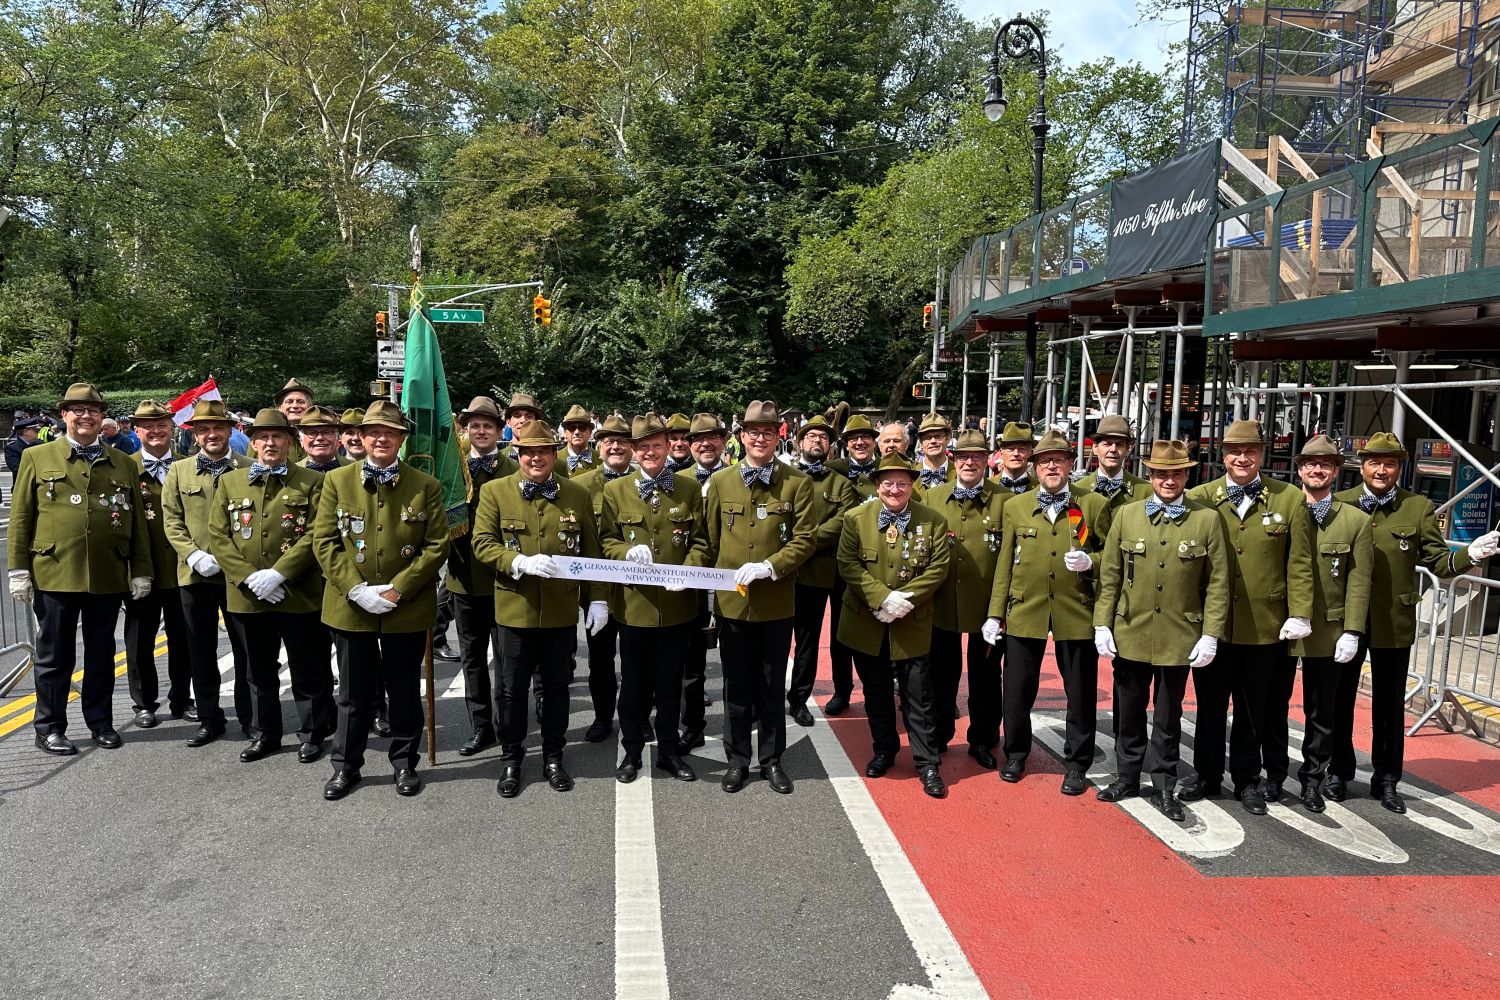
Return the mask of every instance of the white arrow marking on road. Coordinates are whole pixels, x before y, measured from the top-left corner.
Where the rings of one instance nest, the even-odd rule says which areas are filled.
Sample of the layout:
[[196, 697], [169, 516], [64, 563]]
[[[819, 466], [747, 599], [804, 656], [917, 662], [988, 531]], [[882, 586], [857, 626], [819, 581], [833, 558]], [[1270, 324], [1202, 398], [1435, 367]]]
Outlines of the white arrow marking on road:
[[463, 698], [466, 693], [466, 685], [463, 671], [461, 667], [445, 690], [439, 695], [440, 699], [456, 699]]
[[[615, 990], [617, 1000], [667, 1000], [669, 994], [665, 955], [649, 763], [638, 779], [628, 784], [616, 782], [615, 821]], [[649, 762], [650, 747], [646, 748], [646, 758]]]

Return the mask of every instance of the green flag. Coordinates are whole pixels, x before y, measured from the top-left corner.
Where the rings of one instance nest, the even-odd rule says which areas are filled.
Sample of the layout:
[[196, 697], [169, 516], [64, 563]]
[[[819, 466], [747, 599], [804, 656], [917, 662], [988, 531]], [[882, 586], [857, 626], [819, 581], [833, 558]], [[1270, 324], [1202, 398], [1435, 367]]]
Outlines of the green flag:
[[426, 301], [421, 282], [418, 278], [411, 292], [406, 342], [405, 375], [400, 405], [411, 427], [403, 448], [403, 460], [437, 478], [442, 487], [444, 504], [451, 536], [460, 536], [468, 531], [468, 483], [464, 458], [460, 450], [443, 364], [436, 333], [425, 312]]

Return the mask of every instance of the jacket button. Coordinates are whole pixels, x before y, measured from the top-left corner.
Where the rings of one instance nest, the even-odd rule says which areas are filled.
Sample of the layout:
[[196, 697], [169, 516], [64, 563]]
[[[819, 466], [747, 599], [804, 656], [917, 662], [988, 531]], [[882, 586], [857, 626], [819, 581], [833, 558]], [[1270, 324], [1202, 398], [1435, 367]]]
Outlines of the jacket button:
[[1236, 550], [1237, 554], [1243, 555], [1243, 551], [1244, 551], [1242, 547], [1237, 547]]
[[1161, 613], [1161, 608], [1157, 606], [1154, 610], [1155, 613]]
[[1055, 579], [1056, 575], [1055, 572], [1049, 572], [1049, 579]]
[[1056, 551], [1053, 551], [1049, 554], [1054, 557], [1058, 556]]
[[383, 525], [377, 525], [376, 527], [378, 532], [379, 531], [383, 530]]
[[1164, 538], [1160, 540], [1160, 544], [1162, 545], [1166, 545], [1168, 541]]
[[1162, 584], [1158, 584], [1157, 583], [1156, 588], [1159, 592], [1163, 590], [1163, 586]]
[[1166, 564], [1164, 562], [1160, 562], [1158, 567], [1164, 569]]
[[1243, 522], [1242, 522], [1239, 529], [1243, 531], [1247, 529], [1247, 524]]

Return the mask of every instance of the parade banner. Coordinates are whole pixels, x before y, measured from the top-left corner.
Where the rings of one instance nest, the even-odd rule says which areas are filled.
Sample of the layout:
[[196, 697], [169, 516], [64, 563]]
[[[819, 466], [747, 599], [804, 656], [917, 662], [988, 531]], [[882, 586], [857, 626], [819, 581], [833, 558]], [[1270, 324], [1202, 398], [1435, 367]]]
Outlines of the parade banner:
[[1219, 144], [1213, 141], [1150, 170], [1112, 182], [1108, 259], [1105, 276], [1112, 279], [1204, 263], [1207, 238], [1215, 217], [1217, 204], [1216, 183], [1219, 160]]
[[725, 568], [691, 567], [667, 564], [644, 565], [630, 561], [563, 556], [552, 556], [562, 571], [560, 578], [575, 581], [598, 581], [621, 584], [654, 586], [679, 585], [687, 589], [731, 591], [736, 589], [734, 570]]

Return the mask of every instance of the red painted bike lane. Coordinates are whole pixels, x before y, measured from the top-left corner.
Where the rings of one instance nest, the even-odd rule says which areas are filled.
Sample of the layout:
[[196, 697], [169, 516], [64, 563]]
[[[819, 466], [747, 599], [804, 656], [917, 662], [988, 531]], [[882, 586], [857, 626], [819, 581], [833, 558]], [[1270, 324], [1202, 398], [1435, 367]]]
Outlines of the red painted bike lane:
[[[1461, 846], [1402, 817], [1384, 816], [1373, 799], [1347, 805], [1400, 835], [1415, 863], [1426, 851], [1449, 859], [1457, 874], [1403, 875], [1399, 864], [1388, 875], [1348, 874], [1327, 861], [1328, 848], [1298, 836], [1273, 817], [1251, 817], [1232, 800], [1218, 803], [1245, 828], [1244, 850], [1272, 850], [1280, 863], [1305, 861], [1305, 875], [1207, 875], [1117, 805], [1060, 795], [1061, 763], [1037, 740], [1024, 779], [1013, 786], [977, 766], [957, 739], [944, 759], [949, 798], [938, 802], [924, 796], [906, 753], [886, 777], [864, 782], [991, 997], [1221, 996], [1226, 997], [1384, 997], [1411, 990], [1438, 990], [1445, 996], [1493, 998], [1500, 986], [1500, 875], [1462, 872], [1500, 872], [1500, 857]], [[1430, 728], [1407, 741], [1407, 775], [1500, 814], [1500, 752], [1474, 739]], [[872, 752], [858, 684], [850, 712], [829, 722], [859, 772]], [[1036, 711], [1062, 716], [1061, 683], [1048, 656]], [[1361, 698], [1356, 746], [1369, 750], [1368, 700]], [[821, 704], [831, 692], [825, 647], [817, 697]], [[1101, 662], [1101, 711], [1109, 709], [1110, 669]], [[1300, 683], [1292, 707], [1300, 713]]]

